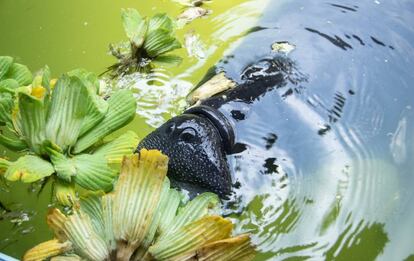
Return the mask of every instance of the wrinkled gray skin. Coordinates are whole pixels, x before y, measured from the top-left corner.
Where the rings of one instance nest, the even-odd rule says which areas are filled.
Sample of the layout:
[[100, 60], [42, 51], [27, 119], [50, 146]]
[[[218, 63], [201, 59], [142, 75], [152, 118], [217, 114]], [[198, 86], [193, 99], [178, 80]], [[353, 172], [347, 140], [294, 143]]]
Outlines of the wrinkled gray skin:
[[231, 178], [226, 160], [224, 149], [221, 138], [217, 129], [209, 120], [201, 116], [189, 114], [184, 114], [171, 119], [146, 137], [138, 146], [137, 151], [143, 148], [160, 150], [169, 157], [169, 166], [168, 175], [173, 183], [179, 181], [176, 185], [193, 191], [195, 186], [199, 192], [201, 188], [207, 191], [211, 191], [223, 197], [229, 194], [231, 190]]

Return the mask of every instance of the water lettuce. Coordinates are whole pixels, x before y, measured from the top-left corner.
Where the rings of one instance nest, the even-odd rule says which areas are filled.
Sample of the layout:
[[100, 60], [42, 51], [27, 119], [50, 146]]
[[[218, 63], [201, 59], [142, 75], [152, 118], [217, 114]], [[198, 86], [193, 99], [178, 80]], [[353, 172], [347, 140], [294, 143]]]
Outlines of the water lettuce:
[[157, 14], [150, 18], [142, 17], [138, 11], [134, 9], [129, 8], [122, 10], [122, 19], [124, 29], [129, 41], [120, 43], [115, 45], [110, 45], [110, 50], [113, 56], [117, 58], [118, 62], [109, 68], [115, 75], [122, 75], [135, 72], [147, 71], [157, 65], [178, 65], [182, 60], [180, 56], [167, 54], [170, 52], [181, 47], [181, 45], [174, 35], [174, 22], [165, 14]]
[[54, 231], [55, 239], [39, 244], [24, 254], [23, 260], [28, 261], [52, 259], [51, 260], [170, 260], [252, 260], [255, 254], [248, 235], [232, 236], [233, 224], [228, 220], [218, 216], [218, 208], [219, 198], [213, 193], [204, 193], [184, 205], [180, 192], [171, 188], [167, 175], [168, 158], [156, 150], [149, 150], [142, 149], [139, 154], [124, 158], [120, 175], [117, 183], [113, 192], [105, 195], [92, 194], [82, 199], [75, 206], [73, 215], [64, 215], [59, 209], [51, 209], [47, 218], [48, 225]]
[[49, 68], [46, 67], [34, 77], [24, 65], [14, 64], [10, 57], [0, 57], [0, 86], [4, 86], [0, 91], [0, 123], [3, 127], [0, 136], [0, 144], [14, 151], [20, 151], [24, 154], [17, 161], [13, 162], [0, 158], [0, 168], [4, 177], [11, 181], [34, 182], [47, 177], [52, 176], [55, 182], [55, 194], [60, 203], [71, 205], [75, 195], [75, 184], [80, 186], [87, 190], [100, 191], [110, 191], [117, 172], [111, 168], [110, 163], [120, 163], [123, 155], [131, 154], [138, 142], [136, 134], [130, 131], [125, 133], [109, 143], [102, 144], [105, 137], [124, 126], [134, 118], [136, 109], [136, 102], [131, 92], [127, 90], [119, 90], [106, 100], [99, 96], [99, 82], [94, 74], [80, 69], [64, 74], [56, 81], [51, 81]]

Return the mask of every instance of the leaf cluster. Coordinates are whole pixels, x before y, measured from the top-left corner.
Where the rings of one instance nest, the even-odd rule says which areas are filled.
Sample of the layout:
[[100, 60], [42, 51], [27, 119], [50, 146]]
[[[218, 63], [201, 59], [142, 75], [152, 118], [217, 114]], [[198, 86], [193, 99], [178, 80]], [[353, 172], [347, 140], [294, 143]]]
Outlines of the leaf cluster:
[[106, 260], [208, 260], [238, 260], [245, 261], [254, 259], [255, 253], [248, 235], [232, 236], [233, 225], [230, 221], [219, 216], [218, 209], [219, 199], [214, 193], [203, 193], [188, 203], [183, 203], [181, 193], [170, 188], [170, 182], [166, 176], [168, 163], [168, 158], [156, 150], [149, 150], [142, 149], [139, 154], [124, 158], [120, 177], [113, 192], [102, 196], [92, 195], [81, 200], [74, 214], [67, 216], [63, 214], [57, 209], [52, 209], [49, 214], [47, 220], [55, 235], [55, 239], [43, 243], [34, 247], [25, 254], [23, 260], [27, 261], [44, 260], [48, 258], [52, 260], [91, 260], [95, 261]]
[[110, 134], [129, 123], [134, 118], [136, 109], [136, 102], [131, 92], [127, 90], [119, 90], [106, 100], [99, 96], [99, 81], [94, 74], [81, 69], [74, 70], [62, 75], [58, 80], [50, 80], [50, 69], [46, 67], [34, 77], [24, 65], [15, 65], [9, 57], [0, 57], [0, 84], [6, 82], [0, 89], [0, 117], [3, 127], [0, 136], [0, 144], [12, 150], [22, 152], [23, 156], [13, 162], [0, 158], [0, 168], [4, 177], [11, 181], [34, 182], [54, 174], [56, 196], [60, 203], [70, 205], [75, 198], [75, 184], [79, 185], [85, 189], [95, 191], [99, 190], [110, 191], [117, 172], [108, 164], [113, 163], [120, 163], [124, 154], [131, 154], [138, 142], [136, 134], [128, 131], [111, 142], [102, 144], [103, 139]]
[[148, 71], [153, 67], [157, 65], [177, 65], [182, 61], [182, 57], [167, 54], [176, 49], [181, 48], [181, 44], [174, 35], [174, 22], [165, 14], [157, 14], [150, 18], [142, 17], [136, 9], [127, 8], [122, 10], [122, 19], [124, 29], [129, 41], [120, 43], [115, 45], [110, 45], [110, 53], [117, 58], [118, 62], [109, 68], [115, 75], [122, 75], [137, 72], [143, 72]]

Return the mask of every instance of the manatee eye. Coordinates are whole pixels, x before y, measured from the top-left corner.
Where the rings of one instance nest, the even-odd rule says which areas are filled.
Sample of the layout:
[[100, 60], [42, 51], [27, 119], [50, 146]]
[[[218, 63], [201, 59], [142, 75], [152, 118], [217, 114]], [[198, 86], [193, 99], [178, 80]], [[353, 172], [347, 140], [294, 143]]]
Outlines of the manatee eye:
[[167, 126], [165, 131], [167, 135], [168, 135], [172, 134], [175, 129], [176, 126], [175, 123], [172, 123]]
[[183, 130], [179, 136], [179, 138], [181, 141], [188, 142], [193, 142], [196, 137], [196, 131], [192, 128], [187, 128]]

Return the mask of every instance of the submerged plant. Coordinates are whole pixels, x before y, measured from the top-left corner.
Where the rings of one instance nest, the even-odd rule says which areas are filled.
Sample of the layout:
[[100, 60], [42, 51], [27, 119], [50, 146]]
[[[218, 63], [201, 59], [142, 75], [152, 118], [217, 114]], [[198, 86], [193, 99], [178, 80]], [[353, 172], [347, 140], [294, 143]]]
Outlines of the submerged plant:
[[181, 45], [174, 35], [174, 22], [165, 14], [157, 14], [150, 18], [142, 17], [137, 10], [129, 8], [122, 11], [122, 16], [123, 26], [129, 41], [120, 43], [115, 45], [110, 45], [110, 50], [113, 56], [117, 58], [118, 62], [109, 68], [115, 75], [122, 75], [130, 73], [147, 71], [156, 65], [177, 65], [182, 61], [181, 57], [173, 55], [166, 54], [176, 49], [181, 48]]
[[[94, 74], [81, 70], [75, 70], [60, 76], [55, 85], [50, 83], [50, 70], [46, 68], [32, 79], [18, 80], [19, 86], [30, 84], [26, 86], [2, 88], [0, 94], [0, 122], [3, 126], [0, 136], [0, 144], [12, 150], [24, 153], [17, 161], [13, 162], [0, 158], [0, 168], [4, 177], [10, 181], [34, 182], [53, 175], [55, 195], [59, 202], [69, 206], [75, 198], [75, 184], [79, 185], [85, 189], [95, 191], [111, 191], [117, 172], [108, 164], [121, 162], [123, 155], [131, 154], [138, 142], [136, 134], [132, 132], [127, 132], [109, 143], [102, 144], [102, 140], [108, 135], [130, 122], [135, 117], [136, 103], [132, 93], [126, 90], [117, 91], [107, 101], [98, 95], [99, 87], [99, 82]], [[24, 69], [14, 74], [14, 79], [22, 79]], [[0, 75], [10, 75], [4, 72], [7, 66], [2, 65], [0, 69]], [[8, 58], [0, 57], [0, 65]]]
[[57, 209], [52, 209], [47, 218], [48, 225], [54, 230], [55, 239], [43, 243], [34, 247], [25, 254], [23, 260], [29, 261], [50, 259], [54, 260], [162, 260], [251, 260], [254, 256], [254, 250], [248, 235], [240, 235], [232, 238], [232, 222], [217, 215], [219, 199], [214, 193], [204, 193], [183, 205], [181, 193], [170, 188], [170, 182], [166, 176], [168, 163], [168, 158], [156, 150], [149, 150], [142, 149], [139, 154], [124, 158], [120, 176], [113, 192], [102, 196], [92, 195], [81, 200], [72, 215], [66, 216]]

